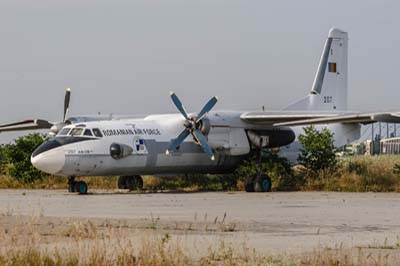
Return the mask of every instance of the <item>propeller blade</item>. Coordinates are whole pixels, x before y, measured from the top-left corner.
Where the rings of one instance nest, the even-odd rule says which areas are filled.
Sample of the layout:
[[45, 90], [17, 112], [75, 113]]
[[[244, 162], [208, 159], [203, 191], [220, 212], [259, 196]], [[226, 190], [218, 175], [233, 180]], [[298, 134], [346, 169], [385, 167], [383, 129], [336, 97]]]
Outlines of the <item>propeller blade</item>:
[[170, 95], [171, 98], [177, 108], [180, 112], [185, 118], [186, 119], [188, 120], [189, 118], [184, 107], [182, 103], [174, 92], [171, 92]]
[[166, 151], [167, 156], [171, 151], [176, 151], [177, 149], [183, 142], [190, 133], [191, 132], [187, 129], [184, 129], [179, 135], [177, 138], [171, 140], [170, 144], [167, 150]]
[[207, 102], [199, 113], [196, 120], [196, 123], [200, 121], [204, 116], [205, 115], [214, 107], [218, 100], [218, 97], [216, 96], [214, 96]]
[[64, 103], [64, 106], [63, 121], [67, 120], [66, 119], [66, 118], [69, 108], [71, 92], [71, 89], [69, 88], [67, 88], [66, 91]]
[[205, 137], [199, 129], [197, 129], [193, 131], [193, 133], [196, 138], [200, 143], [200, 144], [204, 151], [208, 156], [211, 160], [215, 160], [215, 156], [214, 156], [212, 151]]

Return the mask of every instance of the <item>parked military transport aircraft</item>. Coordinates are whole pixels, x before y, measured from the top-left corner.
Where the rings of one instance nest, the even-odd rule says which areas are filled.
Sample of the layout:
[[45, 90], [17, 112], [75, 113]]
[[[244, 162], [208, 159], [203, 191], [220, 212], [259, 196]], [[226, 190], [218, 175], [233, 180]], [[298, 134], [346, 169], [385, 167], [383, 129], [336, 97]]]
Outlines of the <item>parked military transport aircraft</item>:
[[[225, 173], [233, 171], [239, 162], [263, 148], [283, 147], [280, 154], [293, 159], [298, 156], [299, 146], [295, 136], [302, 130], [301, 126], [312, 124], [325, 124], [334, 134], [335, 146], [341, 146], [360, 138], [360, 125], [377, 121], [388, 122], [400, 122], [400, 113], [347, 113], [347, 71], [348, 37], [347, 32], [334, 28], [329, 31], [311, 91], [306, 97], [279, 111], [246, 112], [232, 111], [211, 111], [218, 101], [218, 97], [211, 98], [198, 113], [188, 113], [175, 93], [171, 93], [171, 99], [181, 114], [166, 114], [152, 115], [139, 119], [100, 117], [76, 117], [66, 118], [69, 109], [70, 89], [66, 90], [63, 121], [54, 123], [39, 119], [20, 122], [0, 126], [0, 131], [27, 130], [48, 128], [53, 137], [35, 150], [31, 158], [32, 164], [37, 168], [47, 173], [69, 177], [69, 192], [86, 193], [88, 188], [86, 182], [74, 180], [80, 176], [119, 176], [118, 188], [141, 189], [144, 184], [140, 175], [153, 174], [201, 173]], [[271, 180], [265, 174], [259, 173], [255, 176], [246, 177], [245, 187], [248, 192], [256, 191], [262, 192], [271, 190]]]

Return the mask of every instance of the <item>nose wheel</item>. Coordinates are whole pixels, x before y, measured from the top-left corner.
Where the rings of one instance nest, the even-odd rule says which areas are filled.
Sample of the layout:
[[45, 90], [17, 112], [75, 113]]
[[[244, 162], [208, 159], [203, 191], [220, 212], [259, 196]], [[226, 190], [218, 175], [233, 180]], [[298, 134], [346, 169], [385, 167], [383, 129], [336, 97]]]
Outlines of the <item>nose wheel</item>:
[[137, 175], [133, 176], [120, 176], [118, 180], [118, 189], [128, 189], [129, 191], [138, 190], [143, 190], [143, 180], [141, 176]]
[[80, 194], [87, 194], [88, 188], [88, 186], [86, 182], [82, 181], [75, 181], [75, 177], [68, 177], [68, 192], [72, 193], [76, 193], [77, 192]]

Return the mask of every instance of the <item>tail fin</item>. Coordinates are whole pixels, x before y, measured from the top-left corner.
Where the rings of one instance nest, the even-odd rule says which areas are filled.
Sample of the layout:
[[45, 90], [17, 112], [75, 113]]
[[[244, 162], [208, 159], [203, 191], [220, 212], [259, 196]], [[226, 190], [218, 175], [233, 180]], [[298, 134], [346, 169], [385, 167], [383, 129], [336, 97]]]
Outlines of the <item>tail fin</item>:
[[310, 94], [306, 97], [286, 107], [285, 110], [301, 110], [342, 111], [347, 109], [347, 89], [348, 59], [348, 33], [336, 28], [332, 28], [329, 32], [328, 39], [326, 40], [324, 48]]

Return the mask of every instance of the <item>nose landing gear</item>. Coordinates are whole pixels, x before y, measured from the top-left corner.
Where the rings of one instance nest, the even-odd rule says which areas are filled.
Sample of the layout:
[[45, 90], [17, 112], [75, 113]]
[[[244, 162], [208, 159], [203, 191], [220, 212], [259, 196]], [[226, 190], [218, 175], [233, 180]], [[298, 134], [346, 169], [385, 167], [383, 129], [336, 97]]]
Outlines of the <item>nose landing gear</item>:
[[135, 176], [120, 176], [118, 180], [118, 189], [128, 189], [129, 191], [138, 190], [142, 190], [143, 188], [143, 181], [142, 177], [138, 175], [133, 175]]
[[88, 186], [86, 182], [82, 181], [75, 181], [75, 177], [73, 176], [69, 176], [68, 179], [68, 192], [75, 193], [73, 192], [77, 192], [80, 194], [87, 194], [88, 188]]

